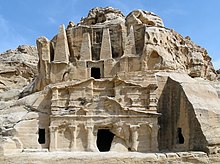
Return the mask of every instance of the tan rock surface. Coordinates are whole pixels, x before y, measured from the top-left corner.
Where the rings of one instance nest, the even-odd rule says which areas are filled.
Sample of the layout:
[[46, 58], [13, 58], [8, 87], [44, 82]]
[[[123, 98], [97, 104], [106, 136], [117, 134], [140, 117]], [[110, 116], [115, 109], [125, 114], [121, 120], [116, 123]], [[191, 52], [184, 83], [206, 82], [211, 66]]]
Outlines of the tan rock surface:
[[29, 84], [33, 79], [37, 72], [37, 64], [38, 60], [37, 51], [36, 47], [32, 46], [26, 46], [22, 45], [24, 46], [20, 46], [15, 50], [9, 50], [4, 53], [0, 54], [0, 92], [5, 92], [10, 90], [11, 89], [21, 89]]
[[[128, 153], [104, 152], [100, 153], [90, 152], [54, 152], [50, 153], [42, 151], [43, 152], [34, 152], [30, 149], [29, 152], [24, 152], [19, 154], [19, 156], [16, 154], [7, 155], [1, 159], [0, 163], [9, 162], [16, 164], [25, 163], [23, 164], [33, 163], [37, 164], [46, 163], [55, 163], [59, 164], [68, 163], [85, 164], [89, 163], [94, 164], [102, 164], [106, 163], [110, 164], [135, 163], [142, 163], [146, 164], [157, 163], [173, 163], [202, 164], [215, 163], [213, 157], [213, 160], [208, 158], [206, 154], [202, 152], [188, 152], [182, 153], [184, 152], [174, 153], [147, 153], [143, 154], [143, 153], [132, 152]], [[38, 158], [41, 157], [41, 160]]]
[[[37, 38], [37, 47], [39, 59], [38, 64], [38, 72], [35, 71], [37, 57], [33, 55], [37, 52], [34, 47], [22, 46], [16, 50], [1, 54], [1, 63], [7, 70], [0, 74], [2, 89], [0, 96], [0, 152], [2, 161], [15, 162], [17, 156], [21, 160], [31, 154], [26, 163], [42, 158], [38, 163], [51, 161], [59, 163], [78, 162], [104, 163], [103, 162], [115, 163], [126, 162], [124, 163], [176, 162], [201, 163], [218, 162], [217, 158], [220, 152], [220, 109], [220, 84], [216, 80], [217, 75], [212, 65], [211, 60], [206, 50], [193, 43], [189, 37], [185, 38], [173, 30], [165, 28], [161, 18], [150, 12], [139, 10], [132, 11], [126, 18], [119, 10], [108, 7], [106, 8], [95, 8], [90, 11], [87, 17], [83, 19], [76, 25], [71, 21], [65, 30], [62, 24], [58, 33], [51, 41], [44, 37]], [[13, 67], [8, 64], [8, 60], [13, 60]], [[102, 153], [107, 154], [105, 158], [100, 157]], [[20, 68], [21, 62], [26, 64]], [[14, 155], [7, 154], [13, 151]], [[36, 77], [31, 84], [34, 75]], [[8, 88], [6, 83], [11, 84]]]
[[[53, 46], [51, 46], [51, 61], [48, 61], [47, 67], [52, 69], [44, 73], [40, 73], [40, 75], [45, 74], [50, 75], [48, 80], [41, 78], [36, 81], [41, 84], [35, 90], [40, 90], [51, 82], [53, 83], [65, 80], [75, 80], [80, 75], [82, 80], [90, 77], [90, 71], [85, 67], [98, 67], [101, 69], [101, 73], [103, 77], [113, 77], [116, 72], [121, 72], [146, 71], [151, 70], [155, 71], [164, 70], [174, 70], [187, 73], [190, 77], [201, 77], [210, 80], [215, 80], [217, 75], [211, 62], [211, 59], [204, 48], [202, 48], [191, 41], [189, 37], [184, 38], [172, 29], [165, 28], [163, 22], [160, 17], [152, 13], [140, 10], [136, 10], [132, 12], [126, 17], [119, 11], [110, 7], [106, 8], [95, 8], [90, 11], [87, 18], [83, 18], [79, 24], [70, 26], [67, 28], [66, 33], [62, 30], [51, 42]], [[38, 46], [39, 55], [43, 56], [48, 53], [43, 51], [46, 47]], [[57, 65], [58, 56], [68, 65]], [[107, 74], [102, 73], [106, 69], [109, 70]], [[103, 66], [106, 67], [108, 62], [108, 68], [103, 70]], [[128, 60], [126, 57], [134, 57]], [[106, 28], [108, 28], [108, 32], [106, 32]], [[112, 52], [112, 56], [108, 54]], [[43, 66], [41, 70], [45, 70]]]

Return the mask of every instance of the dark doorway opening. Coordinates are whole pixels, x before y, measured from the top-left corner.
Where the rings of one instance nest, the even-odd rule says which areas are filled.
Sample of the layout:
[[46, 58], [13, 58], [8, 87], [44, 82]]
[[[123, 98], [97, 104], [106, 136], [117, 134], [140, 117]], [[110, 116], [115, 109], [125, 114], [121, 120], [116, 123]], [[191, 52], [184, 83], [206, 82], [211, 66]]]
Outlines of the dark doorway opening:
[[41, 144], [45, 144], [45, 129], [40, 129], [39, 127], [38, 135], [39, 133], [38, 142]]
[[178, 141], [177, 143], [180, 144], [184, 144], [184, 138], [182, 132], [182, 128], [178, 128], [177, 131], [177, 135], [178, 139], [177, 137]]
[[114, 136], [113, 132], [112, 134], [109, 129], [99, 129], [97, 135], [97, 139], [96, 143], [99, 150], [101, 152], [109, 151], [111, 147], [111, 144]]
[[96, 68], [95, 67], [91, 68], [91, 77], [94, 77], [96, 79], [100, 79], [101, 75], [100, 72], [100, 68]]

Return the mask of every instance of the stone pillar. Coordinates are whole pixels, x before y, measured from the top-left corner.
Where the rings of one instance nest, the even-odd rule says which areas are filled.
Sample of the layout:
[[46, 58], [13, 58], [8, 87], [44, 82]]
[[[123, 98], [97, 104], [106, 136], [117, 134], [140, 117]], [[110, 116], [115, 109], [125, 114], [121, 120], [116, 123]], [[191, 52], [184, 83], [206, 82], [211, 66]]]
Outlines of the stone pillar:
[[69, 47], [70, 55], [70, 59], [69, 57], [70, 62], [73, 62], [75, 57], [74, 54], [74, 31], [72, 27], [71, 26], [73, 25], [69, 24], [67, 27], [66, 31], [67, 39]]
[[92, 146], [94, 141], [93, 140], [93, 126], [86, 126], [87, 134], [87, 151], [92, 151]]
[[58, 88], [54, 87], [53, 89], [52, 87], [52, 93], [51, 108], [51, 114], [54, 115], [54, 114], [58, 114], [60, 110], [58, 106], [60, 105], [58, 105], [59, 103], [59, 93]]
[[37, 47], [39, 59], [38, 67], [38, 73], [39, 73], [38, 77], [36, 81], [35, 89], [33, 90], [42, 90], [46, 85], [50, 83], [50, 67], [51, 69], [50, 60], [51, 62], [50, 55], [50, 41], [45, 37], [41, 37], [36, 40]]
[[42, 61], [47, 61], [49, 64], [51, 60], [50, 55], [50, 41], [45, 37], [41, 37], [39, 38], [38, 38], [36, 42], [37, 46], [38, 54], [40, 63]]
[[95, 138], [93, 133], [94, 127], [93, 125], [88, 125], [86, 126], [85, 127], [86, 131], [87, 129], [87, 151], [98, 152], [98, 149], [96, 145]]
[[158, 88], [157, 84], [153, 83], [151, 84], [149, 84], [147, 88], [147, 89], [150, 93], [149, 94], [149, 110], [154, 111], [156, 112], [157, 110], [157, 102], [156, 89]]
[[150, 97], [149, 95], [150, 101], [149, 106], [149, 110], [156, 111], [157, 111], [157, 100], [156, 96], [155, 89], [150, 89]]
[[70, 130], [71, 135], [70, 148], [71, 151], [75, 151], [76, 149], [76, 139], [77, 125], [69, 125], [68, 127]]
[[56, 151], [57, 149], [57, 139], [58, 127], [54, 126], [50, 126], [49, 128], [50, 134], [50, 141], [49, 150], [52, 151]]
[[128, 33], [126, 40], [125, 45], [124, 55], [127, 56], [132, 56], [136, 55], [136, 52], [135, 39], [133, 26], [131, 26], [129, 31], [129, 35]]
[[106, 28], [104, 29], [103, 30], [102, 42], [101, 47], [100, 58], [101, 60], [110, 59], [112, 58], [112, 54], [111, 43], [110, 37], [109, 30], [110, 29]]
[[138, 131], [137, 131], [140, 126], [138, 125], [130, 125], [131, 135], [131, 150], [133, 151], [137, 151], [138, 145]]
[[92, 60], [91, 44], [90, 38], [90, 34], [89, 33], [85, 33], [84, 32], [81, 46], [80, 53], [80, 60]]
[[159, 125], [150, 125], [151, 133], [151, 151], [158, 151], [158, 140], [157, 139], [158, 135]]
[[59, 31], [58, 35], [57, 36], [55, 48], [54, 57], [54, 63], [69, 63], [69, 58], [70, 54], [68, 44], [66, 32], [64, 25], [61, 25]]

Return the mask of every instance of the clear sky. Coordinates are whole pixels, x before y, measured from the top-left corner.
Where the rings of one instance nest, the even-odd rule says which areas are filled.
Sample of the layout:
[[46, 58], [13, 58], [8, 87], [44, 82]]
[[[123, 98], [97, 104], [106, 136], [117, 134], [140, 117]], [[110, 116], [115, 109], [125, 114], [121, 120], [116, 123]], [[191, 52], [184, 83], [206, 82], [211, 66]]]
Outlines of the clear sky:
[[69, 21], [72, 21], [78, 23], [81, 18], [87, 16], [89, 10], [94, 7], [104, 7], [111, 6], [121, 10], [126, 15], [134, 9], [141, 9], [154, 12], [162, 18], [166, 27], [173, 29], [185, 37], [186, 36], [190, 36], [195, 43], [207, 49], [209, 54], [212, 58], [216, 69], [220, 67], [220, 0], [0, 0], [0, 52], [4, 52], [8, 49], [13, 49], [20, 45], [26, 44], [31, 45], [36, 45], [36, 39], [41, 36], [45, 36], [49, 39], [52, 39], [54, 35], [58, 32], [58, 28], [61, 23], [67, 25]]

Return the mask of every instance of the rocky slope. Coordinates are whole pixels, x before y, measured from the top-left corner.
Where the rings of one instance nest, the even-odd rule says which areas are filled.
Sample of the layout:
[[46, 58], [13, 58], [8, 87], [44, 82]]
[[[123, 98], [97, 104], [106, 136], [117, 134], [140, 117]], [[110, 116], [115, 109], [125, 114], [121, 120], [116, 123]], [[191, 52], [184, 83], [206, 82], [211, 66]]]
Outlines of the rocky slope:
[[[164, 133], [160, 133], [169, 139], [169, 143], [161, 139], [160, 147], [166, 149], [168, 143], [172, 150], [194, 150], [193, 143], [194, 141], [196, 146], [201, 145], [205, 146], [198, 150], [204, 150], [211, 154], [216, 154], [220, 153], [218, 132], [220, 128], [219, 120], [215, 119], [220, 117], [220, 113], [218, 109], [219, 104], [220, 86], [216, 81], [217, 75], [211, 62], [211, 58], [205, 49], [197, 45], [188, 37], [184, 37], [173, 30], [165, 27], [161, 18], [155, 14], [150, 12], [140, 10], [136, 10], [125, 16], [118, 10], [110, 7], [106, 8], [95, 8], [89, 11], [88, 17], [84, 18], [76, 25], [72, 22], [65, 28], [61, 26], [58, 34], [51, 41], [44, 37], [40, 37], [37, 41], [37, 48], [33, 46], [20, 46], [15, 50], [9, 50], [0, 55], [0, 156], [12, 152], [17, 153], [28, 148], [36, 148], [41, 150], [49, 147], [49, 142], [42, 146], [38, 141], [38, 127], [47, 125], [46, 130], [49, 131], [52, 96], [52, 89], [56, 90], [56, 87], [60, 85], [68, 90], [68, 85], [79, 85], [84, 80], [90, 79], [91, 67], [101, 67], [105, 64], [105, 71], [99, 81], [120, 78], [128, 83], [137, 85], [146, 89], [148, 84], [158, 85], [153, 101], [159, 100], [158, 106], [158, 112], [162, 113], [162, 119], [163, 125], [160, 126]], [[165, 154], [161, 154], [161, 161], [176, 161], [181, 162], [185, 160], [189, 163], [200, 163], [199, 155], [202, 155], [202, 163], [208, 163], [209, 159], [205, 153], [188, 153], [186, 159], [184, 155], [180, 158], [178, 153]], [[183, 149], [176, 147], [174, 141], [176, 138], [174, 134], [177, 127], [182, 126], [182, 123], [188, 131], [186, 139], [190, 139], [191, 144], [182, 145]], [[4, 162], [17, 160], [9, 155], [2, 158]], [[153, 154], [153, 161], [158, 160], [160, 154]], [[39, 153], [46, 160], [50, 160], [52, 153], [46, 157]], [[66, 158], [62, 155], [53, 160], [55, 161]], [[59, 96], [68, 96], [67, 92], [62, 92]], [[30, 142], [25, 138], [31, 133]], [[133, 159], [128, 158], [124, 161], [133, 162]], [[190, 128], [191, 125], [195, 126], [196, 131]], [[137, 162], [144, 162], [139, 160], [140, 154], [138, 154]], [[166, 131], [167, 125], [169, 119], [169, 130]], [[206, 102], [208, 96], [212, 101]], [[198, 140], [197, 136], [201, 136], [202, 140]], [[147, 153], [145, 161], [149, 160]], [[23, 153], [23, 157], [26, 158], [27, 154]], [[70, 161], [73, 161], [72, 157], [68, 157]], [[110, 57], [107, 59], [101, 57], [105, 56]], [[98, 58], [96, 54], [101, 54]], [[214, 119], [213, 123], [208, 123]], [[29, 161], [35, 160], [35, 157]], [[198, 93], [202, 90], [202, 94]], [[112, 161], [114, 162], [115, 156]]]
[[216, 73], [218, 74], [217, 78], [219, 82], [220, 78], [220, 69], [216, 70]]
[[5, 52], [0, 54], [0, 93], [8, 91], [12, 89], [21, 89], [28, 85], [33, 79], [36, 76], [37, 70], [38, 55], [37, 48], [34, 46], [23, 45], [14, 50], [9, 50]]
[[[21, 108], [17, 107], [13, 107], [19, 104], [18, 100], [20, 95], [24, 89], [26, 87], [32, 82], [37, 74], [37, 70], [38, 56], [37, 48], [34, 46], [20, 45], [17, 49], [13, 50], [8, 50], [0, 54], [0, 110], [1, 115], [0, 120], [0, 136], [4, 135], [5, 131], [7, 133], [5, 129], [10, 129], [14, 126], [16, 122], [20, 120], [21, 113], [24, 111], [22, 107]], [[11, 133], [10, 130], [7, 132]]]

